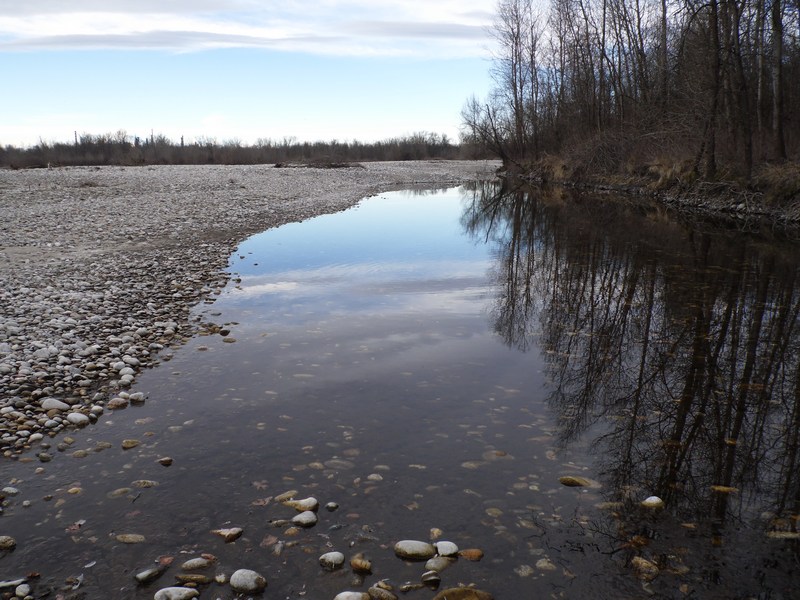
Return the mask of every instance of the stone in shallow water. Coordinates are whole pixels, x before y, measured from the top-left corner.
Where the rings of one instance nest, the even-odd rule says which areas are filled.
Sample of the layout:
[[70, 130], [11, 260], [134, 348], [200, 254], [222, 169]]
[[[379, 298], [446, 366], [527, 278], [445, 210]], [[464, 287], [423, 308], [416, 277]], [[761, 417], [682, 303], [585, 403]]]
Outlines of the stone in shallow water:
[[157, 591], [154, 596], [154, 600], [189, 600], [197, 597], [200, 595], [197, 589], [183, 587], [168, 587]]
[[493, 596], [486, 592], [472, 588], [460, 587], [458, 588], [451, 588], [440, 591], [432, 600], [493, 600]]
[[168, 565], [159, 565], [157, 566], [149, 567], [135, 574], [134, 577], [138, 583], [144, 585], [155, 580], [165, 573], [168, 568]]
[[455, 543], [448, 541], [439, 541], [433, 544], [438, 555], [446, 557], [456, 556], [459, 551], [458, 547]]
[[590, 485], [590, 481], [586, 478], [575, 476], [563, 476], [559, 478], [559, 481], [562, 485], [570, 487], [585, 487]]
[[346, 591], [338, 594], [334, 597], [334, 600], [371, 600], [368, 594], [361, 592], [350, 591]]
[[650, 496], [641, 502], [641, 506], [645, 508], [654, 509], [658, 509], [663, 508], [665, 503], [662, 499], [657, 496]]
[[327, 570], [334, 570], [342, 567], [345, 560], [344, 554], [338, 551], [334, 551], [323, 554], [319, 559], [320, 565]]
[[299, 512], [312, 511], [316, 511], [319, 507], [319, 503], [315, 497], [311, 497], [299, 500], [286, 500], [282, 502], [285, 506], [293, 508]]
[[484, 554], [482, 550], [475, 548], [472, 548], [459, 551], [458, 555], [468, 560], [473, 561], [479, 561], [483, 558]]
[[232, 528], [224, 528], [220, 529], [212, 530], [212, 533], [219, 536], [223, 538], [226, 543], [232, 542], [239, 538], [243, 534], [243, 529], [238, 527]]
[[363, 553], [358, 553], [352, 557], [350, 561], [350, 565], [353, 571], [357, 573], [366, 574], [371, 574], [372, 566], [371, 562], [365, 557]]
[[142, 543], [146, 541], [145, 536], [138, 534], [118, 534], [115, 539], [122, 543], [129, 544], [133, 544]]
[[448, 557], [442, 556], [435, 556], [427, 561], [425, 564], [425, 569], [429, 571], [435, 571], [440, 573], [454, 562], [454, 559]]
[[77, 412], [71, 412], [66, 417], [69, 422], [75, 425], [79, 426], [83, 426], [88, 425], [90, 421], [89, 417], [81, 413]]
[[312, 511], [306, 511], [297, 515], [291, 519], [292, 524], [298, 525], [302, 527], [310, 527], [316, 524], [318, 519], [316, 514]]
[[181, 566], [181, 569], [188, 571], [201, 569], [205, 569], [209, 567], [213, 564], [213, 561], [202, 557], [186, 560]]
[[239, 569], [232, 574], [230, 580], [230, 585], [235, 591], [243, 593], [255, 593], [263, 591], [267, 585], [266, 579], [257, 572], [247, 569]]
[[0, 551], [9, 551], [14, 549], [16, 545], [16, 542], [14, 538], [10, 536], [0, 535]]
[[389, 590], [380, 587], [376, 585], [369, 588], [367, 592], [370, 600], [397, 600], [399, 597]]
[[413, 540], [403, 540], [396, 543], [394, 547], [395, 554], [401, 558], [412, 560], [426, 560], [433, 557], [436, 552], [434, 546], [426, 542]]

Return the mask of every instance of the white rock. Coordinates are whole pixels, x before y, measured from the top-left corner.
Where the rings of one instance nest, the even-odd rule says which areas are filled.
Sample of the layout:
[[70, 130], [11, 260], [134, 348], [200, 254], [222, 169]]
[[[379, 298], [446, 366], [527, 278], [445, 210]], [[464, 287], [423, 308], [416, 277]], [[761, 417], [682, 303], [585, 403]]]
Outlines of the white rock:
[[90, 422], [89, 417], [81, 413], [75, 412], [71, 412], [66, 417], [69, 422], [75, 425], [82, 426], [86, 425]]
[[64, 402], [52, 397], [49, 397], [44, 399], [41, 403], [41, 408], [47, 411], [54, 409], [61, 411], [65, 411], [70, 409], [70, 405], [69, 405]]
[[442, 556], [448, 557], [457, 555], [459, 550], [458, 546], [454, 543], [449, 541], [439, 541], [433, 544], [436, 549], [436, 553]]
[[316, 514], [312, 511], [306, 511], [297, 515], [291, 519], [292, 524], [298, 525], [302, 527], [310, 527], [316, 524], [318, 519]]
[[154, 596], [154, 600], [189, 600], [199, 596], [199, 592], [195, 589], [183, 587], [168, 587], [157, 591]]
[[365, 593], [359, 592], [350, 591], [346, 591], [338, 594], [334, 597], [334, 600], [369, 600], [369, 595]]
[[319, 561], [322, 567], [328, 570], [334, 570], [342, 567], [346, 558], [343, 553], [336, 551], [326, 553], [319, 557]]
[[311, 511], [316, 511], [319, 507], [319, 503], [317, 499], [313, 497], [309, 497], [304, 499], [298, 500], [287, 500], [281, 503], [287, 506], [291, 507], [300, 512]]
[[256, 572], [248, 569], [239, 569], [232, 574], [230, 578], [230, 585], [235, 591], [245, 593], [258, 592], [263, 591], [267, 584], [266, 579]]
[[15, 591], [15, 595], [19, 598], [24, 598], [30, 594], [31, 590], [31, 586], [27, 583], [23, 583], [16, 587]]
[[212, 561], [201, 557], [196, 558], [185, 561], [181, 566], [181, 569], [189, 571], [194, 570], [205, 569], [212, 565]]
[[396, 543], [394, 548], [395, 554], [401, 558], [416, 560], [426, 560], [433, 557], [436, 553], [435, 548], [427, 542], [411, 540], [403, 540]]
[[665, 504], [663, 500], [657, 496], [650, 496], [641, 502], [641, 506], [652, 509], [656, 509], [663, 508]]

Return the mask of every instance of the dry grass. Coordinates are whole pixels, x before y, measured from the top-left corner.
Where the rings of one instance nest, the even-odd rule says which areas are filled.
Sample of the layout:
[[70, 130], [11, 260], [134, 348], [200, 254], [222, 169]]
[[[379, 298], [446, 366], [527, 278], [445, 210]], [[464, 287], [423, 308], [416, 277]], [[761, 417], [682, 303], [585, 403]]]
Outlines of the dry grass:
[[767, 164], [760, 168], [754, 177], [754, 185], [763, 192], [766, 201], [778, 206], [791, 204], [800, 201], [800, 162], [786, 162], [779, 164]]

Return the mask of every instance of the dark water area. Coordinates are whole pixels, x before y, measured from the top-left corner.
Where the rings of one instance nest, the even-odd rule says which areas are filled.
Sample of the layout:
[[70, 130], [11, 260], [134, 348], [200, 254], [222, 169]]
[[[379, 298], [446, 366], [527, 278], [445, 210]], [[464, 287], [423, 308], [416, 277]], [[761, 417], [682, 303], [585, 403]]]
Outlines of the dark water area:
[[[50, 464], [25, 460], [0, 464], [2, 483], [20, 491], [6, 499], [0, 533], [17, 539], [17, 549], [0, 557], [0, 581], [29, 576], [35, 598], [146, 598], [174, 583], [182, 562], [207, 552], [217, 559], [207, 576], [253, 568], [269, 580], [265, 598], [328, 598], [387, 579], [402, 598], [433, 599], [431, 588], [398, 592], [400, 584], [420, 581], [425, 564], [402, 561], [392, 551], [397, 540], [437, 538], [484, 552], [482, 561], [460, 558], [441, 573], [441, 588], [472, 584], [497, 598], [800, 598], [800, 366], [798, 254], [796, 243], [677, 220], [658, 207], [560, 192], [510, 192], [488, 183], [471, 189], [394, 192], [365, 200], [352, 210], [268, 231], [243, 242], [230, 262], [232, 281], [220, 296], [196, 308], [206, 330], [175, 351], [172, 359], [140, 374], [133, 389], [147, 394], [146, 404], [105, 414], [96, 425], [72, 432]], [[320, 507], [317, 524], [304, 529], [283, 523], [298, 513], [274, 499], [289, 490], [339, 505], [332, 513]], [[364, 554], [372, 561], [372, 575], [320, 569], [318, 557], [329, 550]], [[132, 577], [163, 555], [176, 558], [159, 580], [139, 587]], [[200, 584], [200, 598], [236, 598], [229, 585]], [[227, 544], [211, 530], [243, 527], [242, 538]], [[141, 544], [120, 543], [119, 533], [145, 536]], [[653, 495], [663, 500], [663, 508], [647, 508], [640, 503]], [[123, 451], [123, 439], [140, 443]]]

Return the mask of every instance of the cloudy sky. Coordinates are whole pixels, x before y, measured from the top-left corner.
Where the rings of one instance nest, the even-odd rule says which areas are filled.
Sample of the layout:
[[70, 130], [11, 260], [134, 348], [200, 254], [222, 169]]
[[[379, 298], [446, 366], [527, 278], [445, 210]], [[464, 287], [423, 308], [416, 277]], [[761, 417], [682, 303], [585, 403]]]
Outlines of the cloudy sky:
[[40, 141], [71, 141], [75, 132], [99, 134], [121, 130], [143, 137], [153, 132], [189, 142], [199, 138], [252, 143], [259, 138], [310, 140], [377, 140], [426, 130], [458, 137], [459, 112], [469, 95], [485, 96], [488, 91], [491, 41], [486, 31], [493, 18], [494, 0], [0, 0], [0, 70], [4, 90], [0, 102], [0, 145], [33, 145]]

